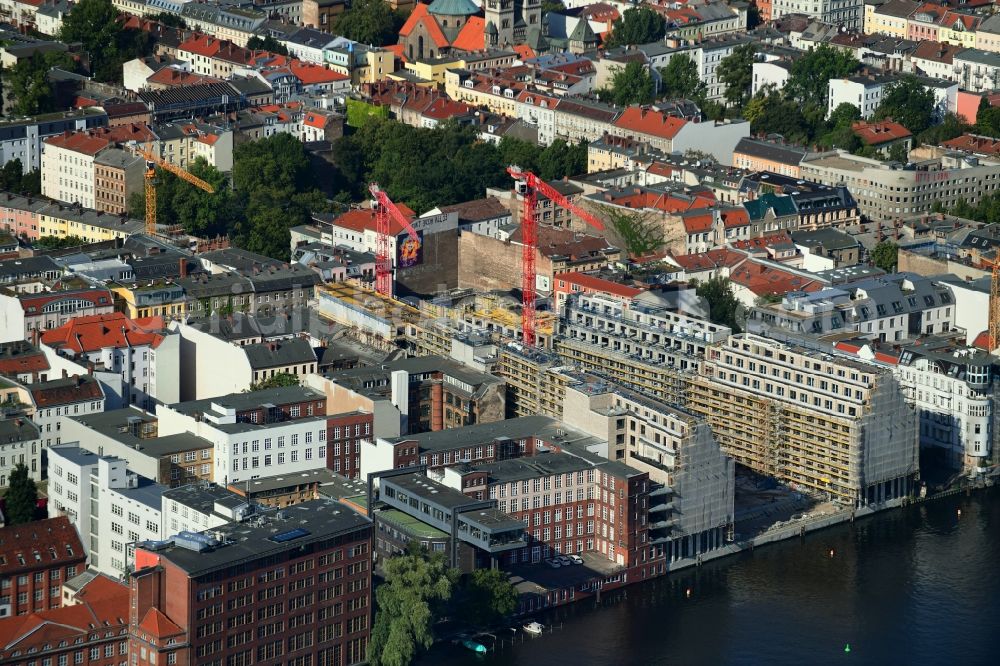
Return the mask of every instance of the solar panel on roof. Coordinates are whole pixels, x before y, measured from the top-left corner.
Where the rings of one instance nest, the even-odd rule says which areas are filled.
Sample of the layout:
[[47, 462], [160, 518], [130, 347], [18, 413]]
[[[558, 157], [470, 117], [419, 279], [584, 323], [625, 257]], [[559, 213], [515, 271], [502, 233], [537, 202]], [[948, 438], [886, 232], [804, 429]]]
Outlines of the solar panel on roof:
[[307, 536], [311, 534], [308, 530], [301, 528], [297, 528], [269, 537], [269, 539], [277, 543], [283, 543]]

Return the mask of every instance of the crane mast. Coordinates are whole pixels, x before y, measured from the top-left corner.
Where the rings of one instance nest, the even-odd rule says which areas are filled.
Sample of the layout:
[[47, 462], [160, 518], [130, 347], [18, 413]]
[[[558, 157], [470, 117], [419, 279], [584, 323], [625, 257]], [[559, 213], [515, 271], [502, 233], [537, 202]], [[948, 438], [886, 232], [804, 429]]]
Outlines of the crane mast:
[[522, 293], [522, 337], [524, 344], [532, 346], [536, 343], [536, 302], [537, 298], [536, 283], [537, 278], [536, 259], [538, 245], [537, 202], [540, 194], [578, 217], [595, 229], [604, 230], [604, 225], [599, 219], [574, 204], [557, 190], [530, 171], [513, 165], [506, 169], [516, 182], [517, 191], [523, 197], [523, 211], [521, 223], [522, 253], [521, 289]]
[[408, 219], [391, 200], [385, 192], [375, 183], [370, 183], [369, 190], [375, 202], [376, 240], [376, 291], [383, 296], [393, 297], [393, 259], [391, 255], [390, 230], [390, 220], [395, 220], [408, 234], [411, 240], [419, 243], [419, 237]]

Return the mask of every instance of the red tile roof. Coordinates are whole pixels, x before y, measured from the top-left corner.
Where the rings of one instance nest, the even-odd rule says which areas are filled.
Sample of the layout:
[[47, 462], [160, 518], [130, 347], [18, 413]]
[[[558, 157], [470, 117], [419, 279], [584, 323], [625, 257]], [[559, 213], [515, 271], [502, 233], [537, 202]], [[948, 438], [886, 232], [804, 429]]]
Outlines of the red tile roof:
[[316, 64], [308, 63], [293, 59], [289, 64], [289, 68], [292, 74], [301, 82], [306, 85], [313, 85], [343, 81], [349, 81], [350, 77], [346, 75]]
[[964, 134], [958, 137], [941, 143], [941, 146], [955, 150], [959, 150], [988, 155], [996, 155], [1000, 154], [1000, 139], [996, 139], [988, 137], [970, 134]]
[[[352, 210], [340, 215], [333, 220], [332, 225], [358, 232], [362, 232], [366, 230], [376, 230], [375, 211], [370, 209]], [[403, 227], [397, 223], [394, 219], [390, 218], [390, 232], [397, 235], [404, 231]], [[397, 203], [397, 206], [402, 213], [412, 219], [415, 215], [414, 211], [404, 204]]]
[[86, 554], [77, 531], [67, 517], [61, 516], [18, 525], [0, 528], [0, 577], [6, 577], [25, 571], [40, 570], [75, 563], [85, 560]]
[[724, 267], [734, 267], [748, 259], [745, 254], [722, 248], [700, 253], [673, 256], [672, 260], [687, 272], [699, 272]]
[[632, 298], [644, 292], [645, 290], [604, 279], [599, 277], [583, 273], [560, 273], [556, 279], [596, 292], [605, 293], [626, 298]]
[[788, 244], [793, 243], [790, 236], [787, 231], [775, 234], [748, 239], [742, 239], [731, 243], [732, 247], [739, 249], [746, 249], [765, 248], [773, 245]]
[[485, 18], [478, 16], [470, 16], [466, 24], [464, 25], [452, 44], [452, 48], [470, 52], [474, 52], [483, 51], [485, 47], [484, 33], [485, 23]]
[[43, 352], [25, 342], [6, 343], [0, 353], [0, 375], [15, 375], [23, 373], [29, 373], [47, 370], [50, 366]]
[[825, 285], [815, 280], [750, 260], [730, 272], [729, 280], [745, 287], [758, 296], [775, 295], [782, 295], [791, 291], [801, 291], [810, 292], [822, 289]]
[[80, 132], [70, 132], [68, 131], [63, 134], [50, 137], [45, 139], [45, 143], [52, 146], [92, 156], [94, 156], [113, 142], [107, 137], [94, 133], [82, 131]]
[[728, 209], [719, 212], [723, 222], [724, 228], [728, 229], [742, 226], [746, 226], [750, 224], [749, 212], [745, 208], [739, 207], [738, 208]]
[[43, 308], [49, 304], [64, 300], [74, 301], [79, 300], [85, 300], [91, 302], [94, 307], [111, 306], [113, 302], [110, 291], [103, 289], [76, 289], [69, 290], [45, 292], [30, 294], [23, 294], [18, 297], [22, 308], [26, 313], [33, 314], [41, 313]]
[[446, 120], [450, 118], [461, 116], [470, 116], [474, 113], [474, 109], [468, 105], [460, 102], [450, 100], [443, 97], [439, 97], [432, 102], [421, 114], [425, 117], [440, 120]]
[[631, 106], [626, 108], [614, 123], [617, 128], [667, 139], [671, 139], [675, 137], [682, 127], [686, 124], [685, 120], [642, 106]]
[[985, 350], [990, 352], [992, 351], [989, 347], [989, 333], [988, 329], [983, 331], [977, 335], [972, 344], [974, 346]]
[[90, 352], [111, 347], [118, 348], [129, 346], [146, 346], [157, 347], [164, 337], [161, 332], [164, 328], [162, 317], [153, 317], [131, 320], [124, 313], [114, 312], [109, 314], [76, 317], [60, 327], [42, 333], [41, 342], [53, 347], [70, 349], [78, 353]]
[[139, 629], [157, 639], [161, 639], [180, 635], [185, 632], [176, 624], [172, 621], [157, 608], [151, 607], [146, 613], [139, 625]]
[[701, 233], [711, 230], [714, 220], [714, 216], [711, 210], [706, 212], [699, 212], [691, 214], [682, 215], [682, 220], [684, 224], [685, 230], [688, 234]]
[[69, 646], [90, 644], [88, 639], [94, 627], [105, 629], [117, 634], [126, 626], [129, 612], [129, 588], [100, 574], [83, 587], [77, 594], [78, 603], [71, 605], [21, 616], [0, 619], [0, 662], [10, 655], [10, 651], [19, 650], [22, 655], [46, 652], [64, 641]]
[[859, 121], [854, 122], [851, 127], [853, 133], [864, 143], [870, 145], [878, 145], [912, 137], [912, 133], [902, 125], [891, 120], [890, 119], [875, 122]]
[[172, 86], [181, 86], [208, 83], [216, 83], [221, 81], [221, 79], [176, 69], [169, 67], [164, 67], [150, 75], [146, 80], [148, 83]]
[[428, 6], [421, 3], [417, 3], [399, 32], [400, 37], [408, 36], [417, 25], [422, 23], [424, 27], [431, 39], [438, 48], [445, 48], [449, 46], [449, 42], [441, 30], [435, 19], [427, 12]]
[[62, 405], [98, 400], [104, 397], [99, 383], [91, 376], [87, 375], [81, 376], [75, 375], [67, 378], [54, 380], [31, 386], [30, 389], [36, 408], [44, 408]]

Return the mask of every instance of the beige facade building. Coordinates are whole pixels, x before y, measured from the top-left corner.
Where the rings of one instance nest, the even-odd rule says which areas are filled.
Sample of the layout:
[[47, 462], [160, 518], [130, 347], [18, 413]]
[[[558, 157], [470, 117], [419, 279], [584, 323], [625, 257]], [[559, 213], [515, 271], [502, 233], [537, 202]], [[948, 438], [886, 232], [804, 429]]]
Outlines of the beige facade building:
[[918, 472], [917, 418], [890, 369], [838, 355], [826, 353], [749, 334], [734, 335], [725, 343], [709, 350], [702, 372], [693, 377], [685, 406], [693, 413], [706, 418], [721, 446], [740, 463], [760, 473], [777, 477], [804, 492], [824, 495], [851, 506], [897, 502], [911, 491]]
[[116, 148], [108, 148], [100, 153], [95, 159], [94, 170], [94, 186], [95, 208], [101, 211], [119, 215], [127, 212], [130, 195], [142, 191], [145, 168], [144, 160], [129, 152]]

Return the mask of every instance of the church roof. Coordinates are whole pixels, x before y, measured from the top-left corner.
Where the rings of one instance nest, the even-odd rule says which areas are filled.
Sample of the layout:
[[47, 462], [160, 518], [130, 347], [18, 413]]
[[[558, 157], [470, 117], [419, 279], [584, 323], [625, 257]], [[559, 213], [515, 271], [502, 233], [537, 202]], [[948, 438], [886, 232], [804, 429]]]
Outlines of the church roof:
[[597, 37], [590, 25], [588, 20], [584, 18], [581, 18], [569, 37], [570, 41], [582, 42], [583, 44], [597, 42]]
[[481, 9], [470, 0], [434, 0], [428, 8], [428, 12], [435, 15], [452, 16], [467, 16], [477, 14]]

